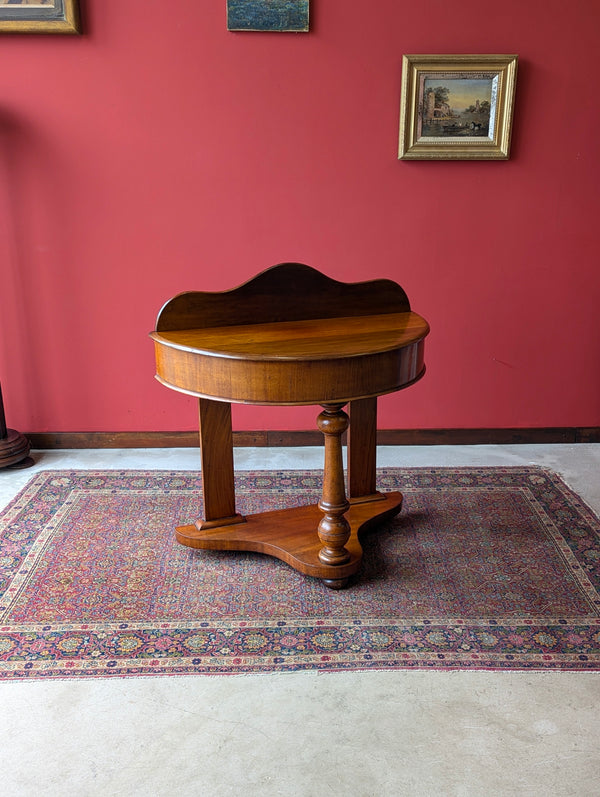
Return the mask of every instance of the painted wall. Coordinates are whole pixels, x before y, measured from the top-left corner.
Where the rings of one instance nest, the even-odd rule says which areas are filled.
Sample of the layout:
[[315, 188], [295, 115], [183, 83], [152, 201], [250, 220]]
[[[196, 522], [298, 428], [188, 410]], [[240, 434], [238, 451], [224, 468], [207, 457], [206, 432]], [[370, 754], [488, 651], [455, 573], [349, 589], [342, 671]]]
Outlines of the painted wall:
[[[595, 82], [600, 6], [591, 0], [508, 0], [492, 5], [470, 0], [399, 3], [395, 0], [312, 0], [311, 34], [228, 33], [225, 22], [225, 0], [192, 3], [187, 0], [82, 0], [84, 37], [3, 35], [0, 41], [0, 371], [9, 426], [25, 431], [108, 431], [192, 429], [196, 427], [196, 403], [155, 383], [150, 332], [163, 301], [182, 290], [231, 288], [272, 264], [290, 260], [305, 262], [342, 281], [386, 277], [399, 281], [431, 326], [425, 379], [409, 390], [380, 399], [380, 428], [556, 426], [600, 426], [600, 281], [598, 265], [598, 202], [600, 107]], [[396, 156], [402, 53], [497, 52], [520, 54], [512, 156], [509, 162], [400, 162]], [[315, 409], [236, 407], [233, 422], [238, 429], [312, 429]]]

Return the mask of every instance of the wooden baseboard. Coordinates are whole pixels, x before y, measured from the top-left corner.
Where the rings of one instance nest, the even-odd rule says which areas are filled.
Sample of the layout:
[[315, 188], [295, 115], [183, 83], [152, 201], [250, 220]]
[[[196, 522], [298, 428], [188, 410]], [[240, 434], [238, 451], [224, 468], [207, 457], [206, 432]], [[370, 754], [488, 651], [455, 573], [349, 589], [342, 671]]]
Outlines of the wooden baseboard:
[[[378, 445], [410, 446], [425, 445], [468, 445], [553, 444], [600, 443], [600, 427], [554, 427], [546, 428], [460, 429], [418, 429], [414, 430], [392, 429], [378, 431], [377, 439]], [[39, 433], [26, 434], [33, 449], [69, 449], [148, 448], [198, 447], [198, 432], [67, 432]], [[322, 435], [316, 430], [295, 431], [233, 431], [233, 441], [235, 447], [289, 447], [322, 445]]]

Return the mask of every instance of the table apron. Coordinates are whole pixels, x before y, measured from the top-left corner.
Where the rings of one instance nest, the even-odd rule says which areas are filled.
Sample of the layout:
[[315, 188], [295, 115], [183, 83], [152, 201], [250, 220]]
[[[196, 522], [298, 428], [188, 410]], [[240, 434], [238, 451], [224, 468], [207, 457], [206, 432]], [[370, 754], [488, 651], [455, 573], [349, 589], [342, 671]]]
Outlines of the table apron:
[[354, 398], [375, 396], [396, 391], [417, 380], [424, 371], [424, 338], [402, 348], [351, 357], [316, 360], [246, 360], [183, 350], [155, 341], [157, 379], [168, 387], [188, 394], [236, 403], [270, 405], [299, 405], [346, 401]]

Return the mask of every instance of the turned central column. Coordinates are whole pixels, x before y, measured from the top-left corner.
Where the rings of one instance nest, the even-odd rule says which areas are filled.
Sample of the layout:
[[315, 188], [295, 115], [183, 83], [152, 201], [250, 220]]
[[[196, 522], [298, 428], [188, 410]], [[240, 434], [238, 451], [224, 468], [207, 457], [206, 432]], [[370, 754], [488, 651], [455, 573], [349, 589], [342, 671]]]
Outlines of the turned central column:
[[344, 516], [350, 506], [345, 493], [341, 437], [348, 427], [349, 422], [348, 415], [342, 410], [343, 404], [328, 404], [323, 406], [323, 410], [317, 418], [317, 426], [324, 436], [325, 457], [322, 496], [318, 506], [324, 515], [318, 526], [318, 536], [323, 545], [318, 554], [319, 560], [325, 565], [343, 565], [351, 559], [349, 551], [344, 547], [350, 536], [350, 525]]

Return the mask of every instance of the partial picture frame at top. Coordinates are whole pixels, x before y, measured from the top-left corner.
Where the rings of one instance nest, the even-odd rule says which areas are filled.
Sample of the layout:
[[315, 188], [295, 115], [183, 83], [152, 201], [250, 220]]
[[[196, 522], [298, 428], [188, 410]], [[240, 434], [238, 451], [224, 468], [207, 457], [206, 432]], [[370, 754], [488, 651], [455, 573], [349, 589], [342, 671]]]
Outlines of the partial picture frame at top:
[[509, 158], [518, 60], [518, 55], [403, 55], [403, 61], [398, 158], [404, 160], [505, 160]]
[[78, 0], [0, 0], [0, 33], [43, 33], [76, 34], [81, 32]]
[[234, 32], [246, 31], [259, 32], [309, 33], [309, 0], [227, 0], [227, 30]]

